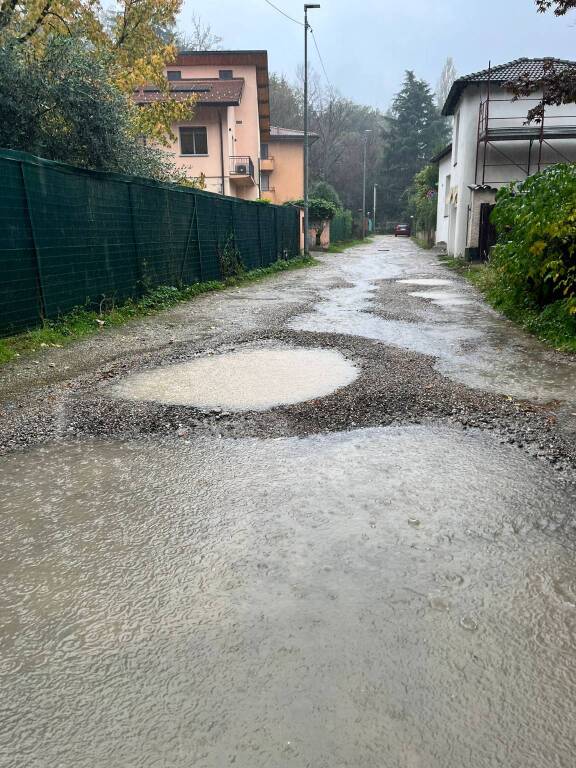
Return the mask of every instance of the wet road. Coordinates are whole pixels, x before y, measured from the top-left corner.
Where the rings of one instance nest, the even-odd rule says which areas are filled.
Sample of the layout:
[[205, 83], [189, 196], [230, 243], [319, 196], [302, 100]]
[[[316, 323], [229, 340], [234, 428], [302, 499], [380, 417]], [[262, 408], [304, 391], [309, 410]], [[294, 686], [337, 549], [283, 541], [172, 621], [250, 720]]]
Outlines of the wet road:
[[[55, 441], [0, 459], [0, 593], [1, 767], [113, 768], [143, 766], [326, 768], [573, 768], [576, 722], [576, 492], [555, 469], [489, 432], [432, 422], [263, 439], [190, 433], [121, 439], [68, 439], [64, 417]], [[438, 372], [467, 386], [530, 399], [559, 399], [570, 413], [576, 384], [573, 362], [548, 352], [485, 308], [473, 290], [407, 241], [383, 238], [342, 257], [325, 257], [326, 266], [208, 298], [123, 330], [120, 340], [102, 336], [97, 352], [84, 345], [76, 357], [101, 362], [150, 334], [151, 343], [162, 344], [166, 334], [207, 344], [228, 342], [241, 331], [260, 329], [263, 339], [275, 325], [319, 334], [351, 334], [376, 344], [435, 355]], [[71, 350], [56, 350], [52, 359], [62, 364]], [[25, 365], [11, 374], [13, 381], [29, 376]]]

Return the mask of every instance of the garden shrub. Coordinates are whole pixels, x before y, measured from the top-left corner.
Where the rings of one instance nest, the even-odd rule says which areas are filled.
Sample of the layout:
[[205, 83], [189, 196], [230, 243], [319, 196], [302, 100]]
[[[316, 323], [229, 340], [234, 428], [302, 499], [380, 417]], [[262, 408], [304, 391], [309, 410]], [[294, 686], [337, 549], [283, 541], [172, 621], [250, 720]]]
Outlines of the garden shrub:
[[498, 241], [491, 251], [490, 265], [499, 277], [502, 285], [518, 304], [542, 308], [561, 300], [569, 314], [576, 315], [576, 164], [558, 164], [528, 178], [525, 182], [505, 187], [498, 192], [492, 218], [498, 233]]

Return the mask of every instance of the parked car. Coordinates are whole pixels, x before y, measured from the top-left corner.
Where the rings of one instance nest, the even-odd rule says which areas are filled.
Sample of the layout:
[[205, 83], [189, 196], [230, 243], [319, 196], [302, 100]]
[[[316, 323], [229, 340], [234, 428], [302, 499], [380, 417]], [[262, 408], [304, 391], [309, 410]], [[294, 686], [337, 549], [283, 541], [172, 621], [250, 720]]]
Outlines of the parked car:
[[409, 237], [411, 233], [411, 229], [409, 224], [396, 224], [394, 231], [395, 237], [400, 236], [405, 236]]

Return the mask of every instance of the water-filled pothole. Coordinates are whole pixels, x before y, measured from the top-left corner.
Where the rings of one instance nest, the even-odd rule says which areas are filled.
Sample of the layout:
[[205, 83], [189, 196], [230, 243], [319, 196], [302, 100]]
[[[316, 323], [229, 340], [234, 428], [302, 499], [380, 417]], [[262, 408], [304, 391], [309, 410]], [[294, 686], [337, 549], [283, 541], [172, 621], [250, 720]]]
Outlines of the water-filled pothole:
[[292, 404], [324, 396], [351, 383], [358, 377], [359, 369], [337, 351], [321, 349], [269, 349], [247, 350], [201, 358], [151, 370], [131, 376], [112, 388], [116, 395], [130, 399], [209, 408], [219, 407], [234, 411], [247, 410], [265, 410], [274, 406]]
[[420, 286], [444, 286], [451, 285], [452, 281], [447, 279], [435, 278], [412, 278], [408, 279], [402, 279], [395, 281], [402, 284]]

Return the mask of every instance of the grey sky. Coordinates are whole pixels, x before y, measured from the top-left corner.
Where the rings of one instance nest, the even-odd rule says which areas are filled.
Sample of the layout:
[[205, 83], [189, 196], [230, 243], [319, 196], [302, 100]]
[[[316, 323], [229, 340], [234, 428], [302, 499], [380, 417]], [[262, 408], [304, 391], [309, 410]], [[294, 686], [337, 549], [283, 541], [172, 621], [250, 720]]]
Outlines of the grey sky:
[[[556, 56], [576, 60], [576, 12], [562, 18], [537, 13], [533, 0], [349, 0], [317, 0], [323, 7], [310, 12], [310, 18], [331, 83], [344, 95], [360, 102], [385, 109], [400, 86], [404, 69], [412, 69], [434, 87], [447, 56], [453, 56], [459, 74], [466, 74], [486, 67], [490, 58], [495, 65], [520, 57]], [[268, 49], [271, 71], [284, 73], [292, 80], [302, 59], [303, 29], [284, 18], [263, 0], [186, 0], [180, 21], [183, 28], [188, 27], [191, 14], [194, 10], [222, 37], [224, 48]], [[272, 0], [275, 4], [297, 19], [302, 17], [303, 0]], [[317, 55], [312, 45], [311, 64], [320, 72]]]

